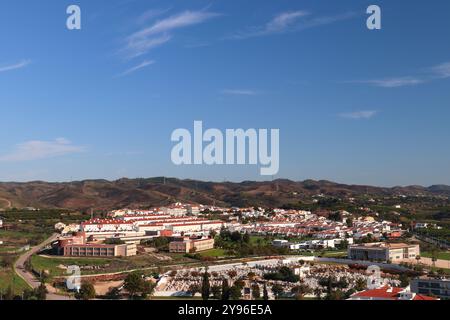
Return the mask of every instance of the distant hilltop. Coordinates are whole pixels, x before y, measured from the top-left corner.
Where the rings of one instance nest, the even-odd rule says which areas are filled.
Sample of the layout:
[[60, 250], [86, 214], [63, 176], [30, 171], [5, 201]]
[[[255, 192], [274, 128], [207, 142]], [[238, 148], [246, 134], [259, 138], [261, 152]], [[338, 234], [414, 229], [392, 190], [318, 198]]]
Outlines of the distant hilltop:
[[113, 181], [101, 180], [89, 180], [59, 183], [54, 183], [38, 181], [22, 183], [10, 182], [0, 183], [0, 208], [51, 208], [84, 209], [92, 208], [99, 209], [115, 209], [125, 207], [139, 207], [167, 205], [176, 201], [191, 203], [214, 204], [220, 206], [254, 206], [277, 207], [292, 203], [297, 203], [304, 199], [310, 199], [314, 196], [321, 196], [345, 198], [364, 195], [375, 196], [391, 196], [395, 195], [418, 196], [435, 196], [450, 197], [450, 186], [444, 185], [436, 185], [428, 187], [417, 186], [395, 187], [391, 188], [357, 185], [347, 185], [323, 180], [317, 181], [313, 180], [295, 181], [280, 179], [266, 182], [246, 181], [238, 183], [228, 182], [208, 182], [192, 180], [183, 180], [172, 178], [157, 177], [153, 178], [129, 179], [125, 178]]

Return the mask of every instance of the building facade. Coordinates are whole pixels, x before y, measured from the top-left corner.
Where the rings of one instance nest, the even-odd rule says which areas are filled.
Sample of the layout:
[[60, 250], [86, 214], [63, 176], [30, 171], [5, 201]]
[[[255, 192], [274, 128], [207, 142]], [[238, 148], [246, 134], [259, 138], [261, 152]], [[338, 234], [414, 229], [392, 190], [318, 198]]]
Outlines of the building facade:
[[418, 294], [422, 294], [436, 296], [442, 299], [450, 299], [450, 278], [445, 279], [445, 278], [440, 279], [428, 278], [415, 278], [417, 279], [412, 279], [410, 283], [411, 291]]
[[170, 242], [169, 247], [169, 251], [175, 253], [181, 253], [198, 252], [207, 250], [215, 248], [214, 247], [214, 239], [203, 239], [195, 240], [187, 239], [189, 240], [178, 241], [174, 241]]
[[392, 243], [384, 243], [380, 242], [378, 243], [369, 243], [365, 244], [353, 245], [348, 248], [348, 257], [353, 260], [366, 260], [371, 261], [394, 262], [392, 263], [416, 259], [415, 258], [420, 254], [420, 248], [418, 244]]
[[137, 249], [136, 244], [109, 245], [106, 244], [75, 244], [69, 245], [63, 247], [63, 256], [80, 257], [122, 257], [135, 256], [137, 253]]

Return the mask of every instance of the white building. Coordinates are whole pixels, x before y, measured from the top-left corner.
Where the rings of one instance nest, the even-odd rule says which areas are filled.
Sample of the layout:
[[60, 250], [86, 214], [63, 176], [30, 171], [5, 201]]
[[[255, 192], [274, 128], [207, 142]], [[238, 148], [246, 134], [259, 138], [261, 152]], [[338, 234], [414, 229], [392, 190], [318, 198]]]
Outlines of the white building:
[[81, 230], [87, 233], [106, 232], [126, 232], [137, 231], [137, 227], [135, 226], [133, 222], [125, 221], [121, 220], [101, 219], [94, 219], [89, 221], [81, 223]]
[[288, 246], [289, 244], [288, 240], [283, 240], [277, 239], [272, 241], [272, 245], [275, 247], [281, 247]]
[[200, 212], [200, 207], [195, 205], [188, 205], [187, 208], [187, 212], [192, 215], [198, 215]]

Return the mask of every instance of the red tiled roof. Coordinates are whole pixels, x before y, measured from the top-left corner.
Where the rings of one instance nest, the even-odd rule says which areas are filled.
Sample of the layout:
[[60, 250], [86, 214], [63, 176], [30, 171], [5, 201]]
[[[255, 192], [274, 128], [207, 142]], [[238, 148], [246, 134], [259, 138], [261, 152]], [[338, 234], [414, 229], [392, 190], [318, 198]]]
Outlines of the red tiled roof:
[[437, 298], [423, 295], [416, 294], [413, 300], [437, 300]]
[[[384, 286], [376, 289], [371, 289], [360, 292], [353, 295], [355, 297], [362, 297], [379, 299], [392, 300], [399, 300], [400, 294], [405, 288]], [[423, 295], [415, 294], [413, 300], [437, 300], [436, 298]]]
[[363, 297], [380, 298], [396, 300], [397, 299], [400, 292], [403, 291], [403, 288], [393, 287], [381, 287], [381, 288], [366, 290], [355, 294], [354, 296], [359, 297]]

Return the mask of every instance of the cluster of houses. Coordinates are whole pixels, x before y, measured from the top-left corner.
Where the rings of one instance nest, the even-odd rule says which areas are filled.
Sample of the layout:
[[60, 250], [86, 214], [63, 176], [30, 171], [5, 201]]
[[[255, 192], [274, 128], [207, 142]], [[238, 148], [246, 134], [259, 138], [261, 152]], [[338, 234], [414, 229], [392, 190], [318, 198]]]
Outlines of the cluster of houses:
[[61, 232], [61, 236], [54, 245], [56, 253], [67, 256], [131, 256], [137, 254], [136, 246], [143, 240], [148, 240], [160, 237], [166, 237], [170, 239], [169, 251], [174, 252], [181, 252], [186, 253], [207, 250], [214, 247], [214, 239], [209, 238], [211, 231], [219, 232], [221, 228], [226, 227], [226, 223], [220, 220], [210, 220], [199, 217], [200, 207], [192, 205], [184, 205], [179, 202], [167, 207], [144, 210], [134, 210], [126, 209], [112, 211], [106, 219], [92, 219], [77, 224], [65, 225], [61, 223], [56, 224], [55, 228]]
[[[398, 238], [402, 233], [401, 225], [386, 221], [377, 221], [372, 217], [362, 217], [349, 221], [350, 214], [344, 211], [339, 213], [340, 219], [332, 219], [304, 210], [267, 209], [259, 208], [223, 208], [210, 206], [176, 203], [172, 205], [145, 210], [125, 209], [111, 211], [105, 219], [90, 219], [79, 224], [65, 225], [60, 223], [54, 226], [62, 233], [62, 243], [67, 243], [74, 233], [84, 235], [85, 241], [82, 245], [87, 246], [91, 244], [99, 245], [109, 239], [115, 239], [127, 244], [137, 244], [141, 241], [161, 237], [170, 237], [174, 243], [171, 247], [173, 252], [185, 252], [206, 250], [213, 247], [214, 240], [209, 238], [212, 231], [216, 233], [225, 228], [243, 233], [274, 236], [284, 238], [306, 237], [307, 241], [301, 241], [275, 240], [272, 245], [280, 247], [287, 247], [292, 250], [312, 249], [311, 250], [334, 248], [343, 244], [352, 245], [354, 241], [370, 235], [376, 240], [386, 236]], [[212, 221], [200, 213], [209, 212], [221, 213], [223, 218]], [[60, 250], [65, 254], [84, 252], [88, 250], [68, 250]], [[116, 249], [102, 251], [113, 252], [124, 252]], [[243, 221], [243, 218], [254, 218], [250, 220]], [[128, 252], [133, 253], [135, 249], [131, 248]]]

